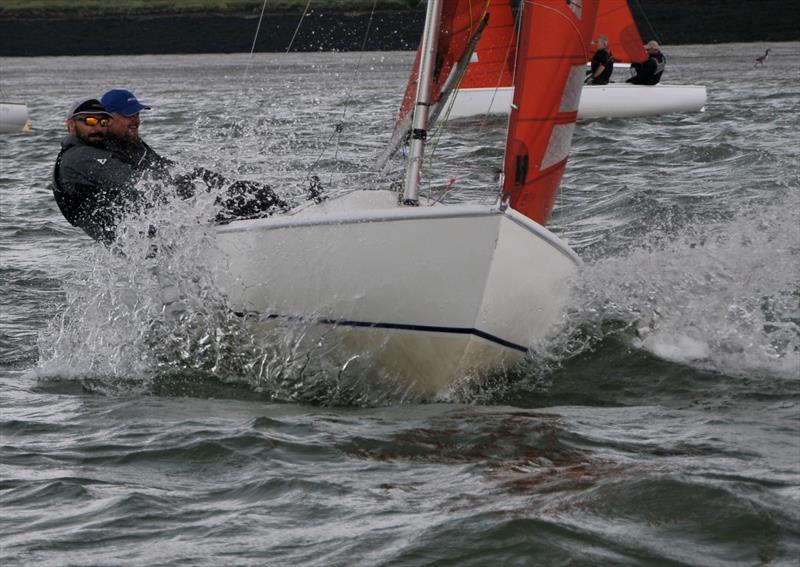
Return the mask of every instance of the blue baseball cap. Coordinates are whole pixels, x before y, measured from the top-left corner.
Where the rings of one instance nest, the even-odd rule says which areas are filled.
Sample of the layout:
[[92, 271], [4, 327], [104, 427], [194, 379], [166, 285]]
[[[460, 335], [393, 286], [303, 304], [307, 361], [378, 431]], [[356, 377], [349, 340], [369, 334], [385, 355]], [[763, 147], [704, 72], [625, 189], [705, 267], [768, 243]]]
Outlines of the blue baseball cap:
[[123, 89], [112, 89], [105, 93], [100, 100], [102, 104], [109, 113], [117, 113], [127, 117], [134, 115], [145, 109], [150, 110], [151, 107], [141, 104], [130, 91]]

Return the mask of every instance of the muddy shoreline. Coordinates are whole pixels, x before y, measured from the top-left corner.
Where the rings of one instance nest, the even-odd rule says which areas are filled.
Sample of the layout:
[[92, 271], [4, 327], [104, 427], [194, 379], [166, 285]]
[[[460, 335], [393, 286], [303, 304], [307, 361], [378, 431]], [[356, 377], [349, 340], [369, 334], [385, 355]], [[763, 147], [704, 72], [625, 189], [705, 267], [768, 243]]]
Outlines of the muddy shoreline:
[[[36, 16], [0, 16], [0, 56], [115, 55], [127, 54], [220, 53], [250, 52], [258, 20], [258, 13], [186, 13], [180, 14], [121, 15], [100, 17]], [[800, 39], [800, 13], [788, 2], [776, 0], [733, 2], [711, 0], [700, 3], [682, 0], [641, 2], [646, 18], [634, 10], [643, 38], [655, 38], [665, 44], [699, 44], [794, 41]], [[425, 13], [419, 9], [378, 11], [372, 18], [365, 12], [314, 12], [307, 16], [292, 44], [292, 51], [341, 50], [405, 50], [417, 48]], [[275, 13], [265, 15], [255, 49], [259, 52], [280, 52], [287, 50], [300, 18], [300, 13]], [[365, 43], [364, 34], [369, 23], [371, 31]]]

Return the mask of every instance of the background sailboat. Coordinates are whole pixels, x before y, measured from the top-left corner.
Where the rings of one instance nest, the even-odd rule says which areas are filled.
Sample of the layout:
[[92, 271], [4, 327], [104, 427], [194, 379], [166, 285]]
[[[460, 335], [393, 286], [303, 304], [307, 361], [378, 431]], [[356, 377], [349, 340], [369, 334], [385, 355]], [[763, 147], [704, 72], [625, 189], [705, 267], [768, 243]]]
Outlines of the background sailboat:
[[[385, 190], [356, 191], [288, 216], [238, 221], [216, 228], [217, 248], [209, 261], [218, 287], [226, 293], [231, 307], [251, 326], [280, 334], [284, 323], [300, 328], [307, 358], [326, 353], [335, 359], [337, 373], [390, 376], [418, 394], [431, 395], [464, 376], [505, 367], [524, 357], [530, 344], [547, 336], [559, 315], [569, 281], [580, 261], [568, 246], [542, 226], [547, 219], [566, 163], [597, 6], [593, 0], [576, 3], [555, 0], [523, 3], [516, 73], [518, 102], [509, 129], [502, 196], [494, 205], [430, 203], [414, 194], [414, 184], [418, 182], [421, 156], [411, 153], [404, 198]], [[458, 61], [463, 60], [481, 27], [488, 1], [441, 2], [429, 1], [425, 35], [420, 47], [416, 74], [408, 86], [404, 113], [426, 111], [440, 98]], [[424, 148], [427, 125], [413, 118], [412, 141]], [[408, 124], [402, 115], [397, 128], [401, 130]]]
[[[515, 27], [508, 22], [513, 22], [512, 1], [502, 0], [491, 3], [489, 24], [476, 49], [476, 56], [468, 68], [449, 114], [451, 118], [508, 113], [512, 99], [512, 79], [506, 70], [514, 59]], [[676, 112], [694, 112], [704, 110], [707, 98], [705, 86], [660, 83], [654, 86], [645, 86], [622, 83], [612, 83], [607, 85], [588, 85], [584, 87], [577, 117], [584, 119], [611, 117], [619, 118], [665, 114]], [[646, 60], [647, 55], [643, 48], [643, 42], [626, 0], [599, 0], [598, 14], [592, 38], [604, 33], [609, 39], [609, 47], [616, 60], [626, 65]], [[501, 65], [502, 56], [507, 58], [507, 65]]]

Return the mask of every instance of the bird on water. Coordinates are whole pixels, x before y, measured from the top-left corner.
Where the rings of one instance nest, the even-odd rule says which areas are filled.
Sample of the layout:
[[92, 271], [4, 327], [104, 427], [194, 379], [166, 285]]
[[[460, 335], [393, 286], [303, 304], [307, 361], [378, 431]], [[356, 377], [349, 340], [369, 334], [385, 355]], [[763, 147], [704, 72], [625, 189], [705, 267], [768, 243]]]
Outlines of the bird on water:
[[763, 65], [767, 60], [769, 56], [770, 50], [771, 49], [767, 48], [765, 53], [762, 55], [756, 58], [755, 61], [754, 67], [756, 67], [760, 65]]

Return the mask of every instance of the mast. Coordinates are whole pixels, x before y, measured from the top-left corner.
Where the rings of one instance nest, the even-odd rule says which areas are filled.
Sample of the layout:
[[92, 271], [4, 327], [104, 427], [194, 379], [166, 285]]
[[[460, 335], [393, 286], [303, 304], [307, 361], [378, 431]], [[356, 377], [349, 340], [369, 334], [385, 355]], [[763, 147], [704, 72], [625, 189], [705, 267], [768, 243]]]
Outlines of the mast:
[[420, 175], [427, 133], [429, 108], [431, 103], [431, 93], [442, 11], [442, 0], [429, 0], [427, 8], [426, 19], [421, 48], [421, 60], [416, 97], [416, 102], [412, 126], [409, 158], [406, 171], [403, 203], [412, 206], [418, 205], [420, 179]]

